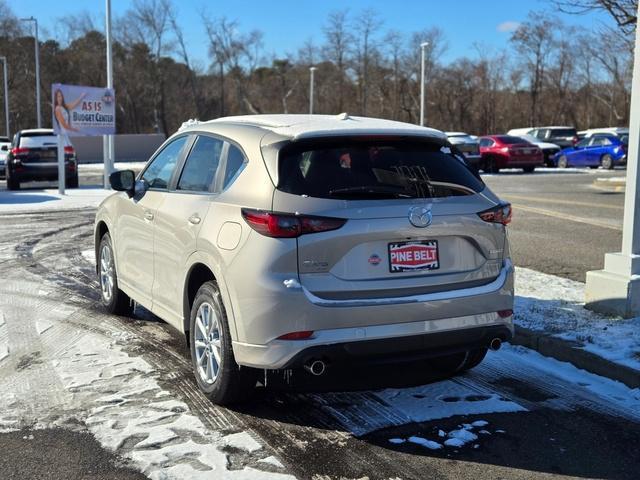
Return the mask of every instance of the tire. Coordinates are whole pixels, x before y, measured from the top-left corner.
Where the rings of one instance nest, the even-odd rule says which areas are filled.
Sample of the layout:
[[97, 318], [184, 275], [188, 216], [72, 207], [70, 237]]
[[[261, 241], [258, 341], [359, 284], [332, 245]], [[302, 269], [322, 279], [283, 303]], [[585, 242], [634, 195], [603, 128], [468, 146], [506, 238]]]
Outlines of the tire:
[[77, 172], [73, 177], [68, 178], [66, 182], [68, 188], [78, 188], [79, 184], [79, 180]]
[[479, 365], [483, 360], [487, 353], [487, 348], [479, 348], [467, 351], [435, 358], [431, 359], [431, 364], [437, 371], [449, 376], [469, 370]]
[[559, 157], [557, 163], [557, 168], [561, 168], [563, 169], [568, 167], [568, 160], [566, 156], [564, 155], [563, 155]]
[[610, 170], [614, 168], [613, 159], [609, 154], [605, 154], [601, 157], [600, 162], [601, 167], [604, 169]]
[[191, 309], [189, 339], [194, 376], [201, 391], [213, 402], [220, 405], [228, 405], [248, 399], [253, 391], [257, 380], [257, 370], [240, 366], [236, 363], [232, 348], [232, 343], [226, 313], [218, 287], [214, 282], [210, 281], [204, 283], [197, 292]]
[[130, 316], [133, 311], [133, 303], [128, 295], [127, 295], [118, 288], [117, 274], [115, 264], [115, 258], [109, 233], [105, 233], [102, 238], [98, 249], [97, 262], [99, 272], [98, 274], [101, 291], [101, 301], [106, 310], [110, 313], [123, 316]]
[[7, 189], [10, 190], [19, 190], [20, 188], [20, 182], [16, 180], [9, 176], [8, 175], [6, 180], [7, 184]]
[[526, 173], [533, 173], [535, 171], [535, 167], [531, 166], [527, 166], [529, 167], [524, 167], [523, 170]]
[[499, 173], [500, 168], [499, 170], [496, 165], [494, 159], [490, 157], [490, 158], [487, 159], [483, 165], [483, 168], [482, 168], [485, 173]]

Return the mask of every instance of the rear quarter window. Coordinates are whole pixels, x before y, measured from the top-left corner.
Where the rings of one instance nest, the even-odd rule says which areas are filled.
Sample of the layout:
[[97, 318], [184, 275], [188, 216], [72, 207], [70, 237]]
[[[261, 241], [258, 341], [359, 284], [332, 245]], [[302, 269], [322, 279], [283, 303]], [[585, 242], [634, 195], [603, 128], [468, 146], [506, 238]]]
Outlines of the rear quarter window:
[[318, 198], [349, 199], [421, 198], [471, 195], [484, 190], [484, 183], [466, 164], [462, 156], [454, 154], [449, 148], [438, 143], [421, 140], [324, 139], [314, 141], [294, 142], [281, 149], [278, 162], [279, 178], [278, 189], [288, 193]]

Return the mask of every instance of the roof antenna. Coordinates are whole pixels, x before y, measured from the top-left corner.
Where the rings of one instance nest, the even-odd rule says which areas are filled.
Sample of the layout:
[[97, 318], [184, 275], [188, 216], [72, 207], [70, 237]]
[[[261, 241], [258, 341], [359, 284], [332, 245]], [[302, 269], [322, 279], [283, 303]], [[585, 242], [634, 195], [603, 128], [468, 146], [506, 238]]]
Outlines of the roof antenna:
[[339, 120], [349, 120], [350, 118], [348, 113], [344, 112], [337, 115], [336, 114], [336, 119]]

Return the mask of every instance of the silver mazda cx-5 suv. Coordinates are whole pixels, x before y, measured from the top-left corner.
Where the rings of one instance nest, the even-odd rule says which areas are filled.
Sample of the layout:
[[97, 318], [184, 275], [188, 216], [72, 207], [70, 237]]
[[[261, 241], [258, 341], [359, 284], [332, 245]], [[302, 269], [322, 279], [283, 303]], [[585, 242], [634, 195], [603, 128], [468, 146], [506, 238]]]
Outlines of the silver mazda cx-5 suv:
[[313, 375], [347, 364], [429, 358], [434, 367], [451, 374], [479, 365], [487, 351], [512, 337], [513, 277], [506, 232], [512, 209], [488, 189], [441, 132], [404, 123], [340, 115], [267, 115], [228, 117], [206, 122], [189, 122], [163, 144], [136, 178], [131, 170], [112, 173], [111, 184], [117, 192], [100, 204], [95, 223], [95, 249], [103, 304], [111, 313], [130, 314], [135, 300], [186, 335], [198, 385], [214, 402], [223, 404], [242, 400], [256, 384], [259, 369], [305, 369]]

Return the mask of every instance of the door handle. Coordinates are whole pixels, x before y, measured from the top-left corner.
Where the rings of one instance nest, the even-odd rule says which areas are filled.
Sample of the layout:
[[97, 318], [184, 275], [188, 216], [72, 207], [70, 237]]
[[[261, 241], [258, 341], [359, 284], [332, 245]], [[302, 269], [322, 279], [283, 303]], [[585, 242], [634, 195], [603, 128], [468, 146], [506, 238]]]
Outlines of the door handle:
[[154, 215], [153, 213], [149, 211], [145, 211], [144, 214], [145, 221], [146, 220], [151, 221], [154, 219]]
[[188, 222], [193, 225], [196, 225], [200, 223], [201, 222], [201, 218], [196, 214], [193, 214], [190, 218], [189, 216]]

